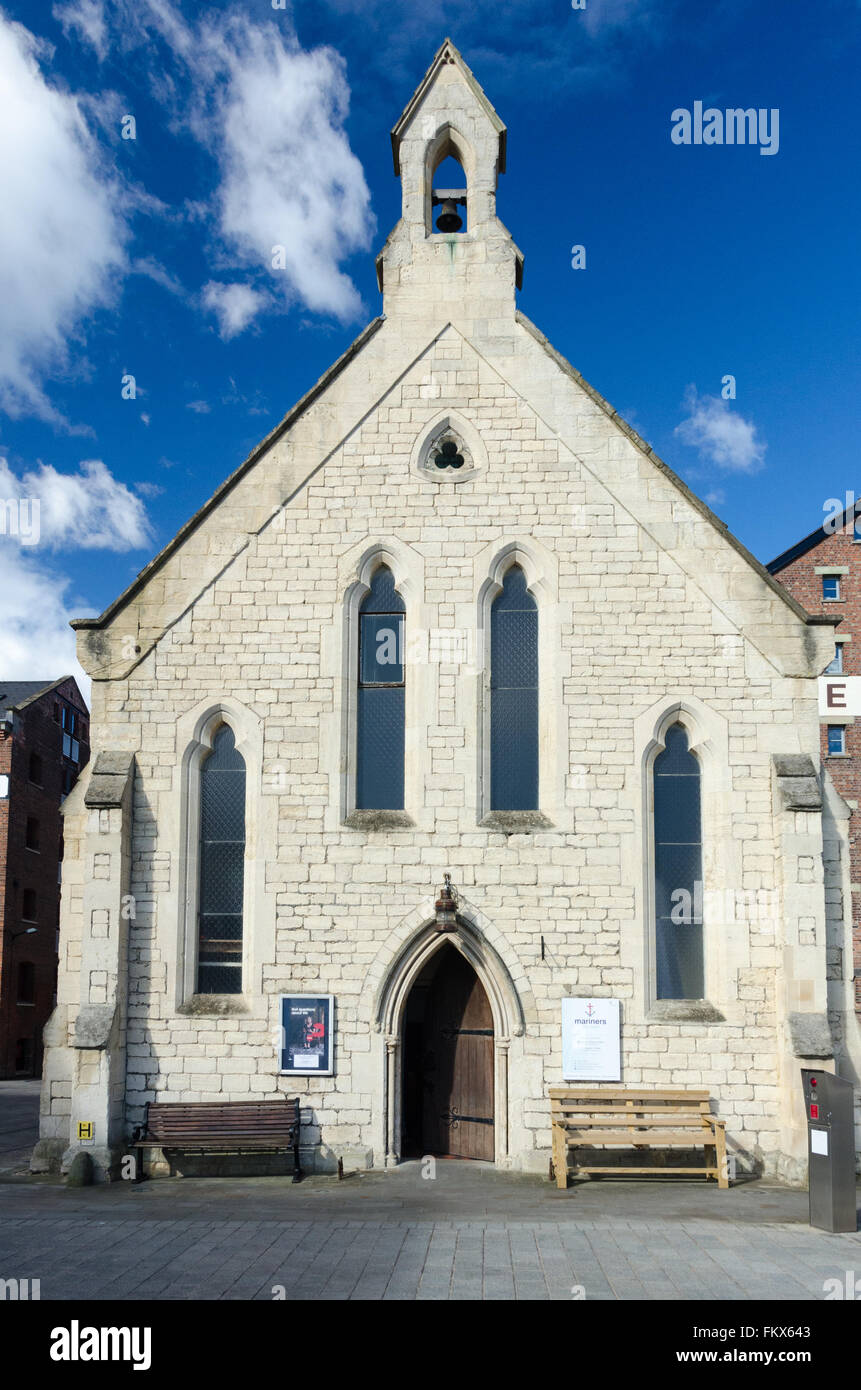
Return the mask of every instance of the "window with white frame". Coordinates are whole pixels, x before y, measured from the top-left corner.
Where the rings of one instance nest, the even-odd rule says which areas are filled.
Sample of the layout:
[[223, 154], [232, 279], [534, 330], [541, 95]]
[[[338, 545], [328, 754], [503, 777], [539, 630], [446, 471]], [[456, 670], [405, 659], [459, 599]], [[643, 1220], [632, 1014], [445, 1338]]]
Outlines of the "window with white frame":
[[829, 725], [827, 728], [827, 751], [829, 756], [840, 755], [845, 755], [846, 751], [846, 725]]
[[822, 574], [822, 594], [823, 600], [828, 601], [840, 600], [842, 596], [841, 591], [841, 578], [839, 574]]

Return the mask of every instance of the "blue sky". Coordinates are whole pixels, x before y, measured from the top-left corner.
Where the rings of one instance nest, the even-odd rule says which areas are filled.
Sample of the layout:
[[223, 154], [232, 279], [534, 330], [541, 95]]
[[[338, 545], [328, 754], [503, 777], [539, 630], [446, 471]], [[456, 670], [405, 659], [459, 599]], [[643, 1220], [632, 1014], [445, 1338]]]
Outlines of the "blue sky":
[[[68, 618], [102, 611], [381, 308], [372, 261], [399, 214], [400, 187], [392, 171], [389, 132], [445, 35], [450, 33], [508, 127], [508, 172], [500, 179], [498, 211], [526, 257], [520, 307], [764, 562], [820, 523], [825, 501], [858, 486], [859, 192], [861, 8], [854, 0], [734, 0], [698, 5], [670, 0], [565, 0], [470, 0], [305, 1], [276, 10], [270, 0], [196, 4], [165, 0], [0, 0], [0, 146], [0, 498], [42, 498], [39, 544], [0, 535], [0, 667], [5, 677], [54, 676], [74, 667]], [[779, 110], [779, 147], [673, 144], [670, 114], [695, 104]], [[273, 276], [265, 249], [284, 244], [287, 268]], [[571, 269], [571, 246], [586, 246], [586, 269]], [[725, 375], [736, 377], [736, 399], [720, 397]]]

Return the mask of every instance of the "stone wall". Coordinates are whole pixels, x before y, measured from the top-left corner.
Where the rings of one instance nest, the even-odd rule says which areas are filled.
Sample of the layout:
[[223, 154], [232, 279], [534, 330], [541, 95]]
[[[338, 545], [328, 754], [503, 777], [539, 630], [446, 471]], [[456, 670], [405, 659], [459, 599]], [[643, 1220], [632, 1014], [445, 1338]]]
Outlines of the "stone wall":
[[[120, 601], [100, 620], [79, 625], [81, 661], [95, 671], [93, 723], [99, 747], [135, 755], [134, 798], [126, 829], [135, 915], [128, 925], [126, 1126], [140, 1121], [147, 1100], [261, 1099], [300, 1092], [312, 1162], [330, 1167], [340, 1153], [376, 1165], [398, 1158], [400, 1015], [411, 970], [432, 948], [433, 894], [448, 871], [460, 895], [459, 945], [482, 977], [494, 1010], [498, 1162], [545, 1172], [549, 1153], [548, 1085], [561, 1080], [560, 1000], [567, 995], [615, 996], [623, 1002], [623, 1083], [710, 1089], [740, 1165], [796, 1175], [806, 1141], [792, 1098], [798, 1060], [788, 1014], [822, 1015], [827, 1006], [821, 805], [787, 803], [774, 756], [803, 758], [820, 786], [815, 678], [829, 658], [833, 632], [807, 617], [514, 307], [519, 254], [493, 211], [500, 132], [451, 61], [400, 134], [405, 213], [379, 258], [386, 312]], [[684, 721], [702, 766], [708, 1007], [656, 1008], [648, 867], [650, 762], [672, 720]], [[195, 770], [219, 719], [231, 722], [247, 767], [245, 995], [219, 1002], [194, 997]], [[487, 614], [506, 564], [522, 563], [540, 611], [540, 819], [525, 833], [486, 820]], [[357, 607], [378, 558], [391, 566], [407, 607], [406, 824], [373, 827], [352, 815], [354, 673]], [[329, 1079], [278, 1076], [278, 996], [287, 990], [336, 996], [335, 1075]], [[466, 132], [465, 168], [479, 193], [464, 237], [426, 234], [422, 151], [449, 117]], [[428, 473], [424, 446], [442, 419], [454, 421], [470, 457], [461, 482]], [[66, 949], [92, 929], [72, 900], [63, 919]], [[76, 981], [67, 973], [61, 998], [71, 1013]], [[98, 849], [90, 827], [82, 861]]]

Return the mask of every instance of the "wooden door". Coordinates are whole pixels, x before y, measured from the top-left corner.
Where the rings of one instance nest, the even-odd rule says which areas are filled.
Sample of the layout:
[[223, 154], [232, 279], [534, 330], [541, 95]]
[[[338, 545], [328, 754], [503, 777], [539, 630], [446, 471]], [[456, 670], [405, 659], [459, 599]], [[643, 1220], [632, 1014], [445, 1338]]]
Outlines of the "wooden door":
[[492, 1014], [487, 996], [473, 968], [457, 950], [447, 946], [429, 989], [423, 1025], [422, 1089], [423, 1093], [423, 1140], [426, 1152], [468, 1158], [494, 1160], [494, 1050]]

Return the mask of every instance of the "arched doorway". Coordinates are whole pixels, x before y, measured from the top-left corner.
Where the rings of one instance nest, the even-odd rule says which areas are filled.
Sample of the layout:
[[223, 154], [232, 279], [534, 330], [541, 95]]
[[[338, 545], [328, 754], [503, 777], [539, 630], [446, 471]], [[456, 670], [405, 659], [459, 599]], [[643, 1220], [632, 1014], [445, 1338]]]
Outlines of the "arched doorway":
[[416, 979], [407, 999], [403, 1023], [403, 1121], [402, 1152], [494, 1160], [495, 1153], [494, 1098], [494, 1031], [492, 1010], [486, 991], [468, 959], [448, 943], [432, 955]]

